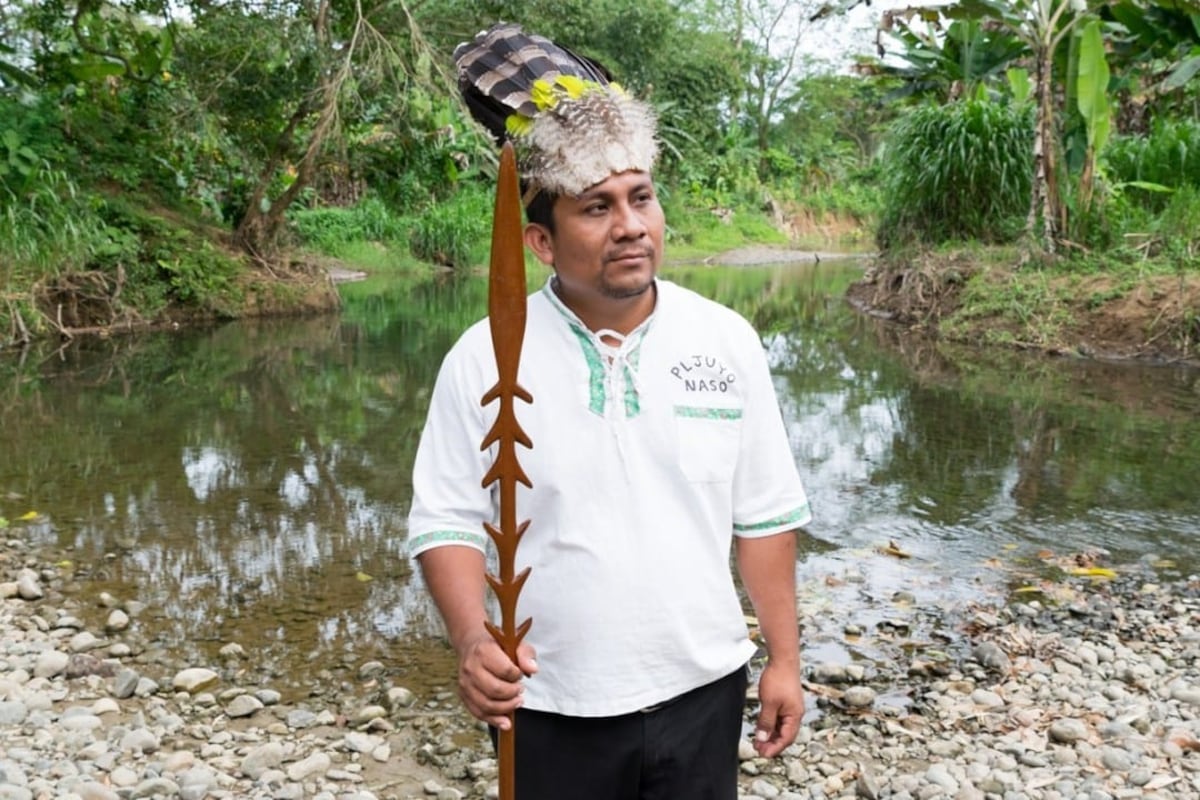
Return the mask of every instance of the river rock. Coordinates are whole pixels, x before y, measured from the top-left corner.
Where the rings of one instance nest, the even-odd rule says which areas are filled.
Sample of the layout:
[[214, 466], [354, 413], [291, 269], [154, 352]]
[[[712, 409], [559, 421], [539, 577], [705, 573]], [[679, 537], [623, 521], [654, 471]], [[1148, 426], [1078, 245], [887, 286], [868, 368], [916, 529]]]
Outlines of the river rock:
[[205, 668], [188, 668], [177, 673], [172, 680], [172, 685], [174, 689], [194, 694], [214, 687], [220, 681], [220, 676], [212, 670]]
[[242, 694], [233, 698], [226, 707], [226, 713], [232, 718], [250, 717], [265, 706], [256, 696], [246, 694]]
[[24, 572], [18, 578], [16, 582], [17, 594], [21, 599], [28, 601], [41, 600], [44, 596], [44, 591], [36, 574]]
[[300, 782], [315, 775], [322, 774], [328, 770], [332, 763], [330, 756], [323, 752], [316, 752], [297, 762], [287, 767], [286, 773], [289, 780]]
[[69, 654], [56, 650], [51, 650], [41, 653], [37, 658], [33, 671], [34, 676], [40, 678], [51, 678], [64, 672], [70, 661]]
[[1048, 733], [1051, 740], [1059, 743], [1070, 744], [1086, 739], [1089, 733], [1087, 725], [1078, 719], [1068, 718], [1063, 718], [1054, 721], [1049, 728]]

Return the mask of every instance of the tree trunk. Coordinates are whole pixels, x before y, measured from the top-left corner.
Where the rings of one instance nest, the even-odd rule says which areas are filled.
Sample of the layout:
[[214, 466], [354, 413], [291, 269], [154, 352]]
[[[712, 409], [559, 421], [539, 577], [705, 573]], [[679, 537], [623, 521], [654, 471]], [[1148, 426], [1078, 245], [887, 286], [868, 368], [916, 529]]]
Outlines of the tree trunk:
[[1046, 251], [1051, 253], [1055, 251], [1057, 239], [1063, 229], [1063, 210], [1057, 184], [1057, 166], [1055, 154], [1056, 136], [1053, 94], [1051, 50], [1045, 47], [1038, 53], [1035, 89], [1037, 106], [1034, 136], [1034, 168], [1035, 172], [1025, 233], [1032, 238], [1036, 228], [1039, 212], [1042, 220], [1042, 232]]
[[[290, 185], [279, 197], [265, 204], [267, 189], [276, 172], [283, 166], [291, 147], [293, 135], [297, 127], [313, 110], [307, 101], [295, 112], [279, 138], [275, 149], [260, 175], [258, 184], [253, 191], [250, 204], [235, 234], [235, 241], [249, 254], [262, 263], [268, 263], [277, 252], [279, 235], [284, 226], [286, 211], [303, 190], [312, 184], [318, 162], [327, 142], [337, 129], [339, 116], [339, 100], [343, 86], [351, 75], [351, 59], [358, 41], [360, 25], [356, 24], [354, 34], [335, 56], [337, 66], [326, 73], [321, 82], [318, 115], [302, 155], [295, 165], [296, 174]], [[319, 44], [325, 45], [328, 40], [328, 0], [322, 0], [313, 21], [314, 33]], [[360, 8], [358, 23], [362, 21]]]
[[235, 231], [234, 241], [244, 251], [260, 262], [268, 261], [275, 251], [277, 228], [269, 218], [279, 202], [271, 202], [269, 208], [264, 211], [263, 206], [267, 199], [267, 191], [273, 177], [282, 166], [292, 148], [293, 135], [297, 127], [308, 115], [310, 110], [306, 101], [294, 112], [285, 128], [277, 138], [271, 153], [259, 174], [258, 180], [251, 193], [246, 210]]

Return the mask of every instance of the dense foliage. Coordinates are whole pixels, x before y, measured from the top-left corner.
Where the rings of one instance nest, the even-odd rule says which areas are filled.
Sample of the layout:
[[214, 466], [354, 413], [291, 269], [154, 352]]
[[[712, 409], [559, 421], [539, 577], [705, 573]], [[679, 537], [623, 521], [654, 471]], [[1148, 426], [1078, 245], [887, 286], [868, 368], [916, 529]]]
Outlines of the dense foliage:
[[23, 341], [40, 333], [155, 319], [171, 308], [205, 316], [236, 315], [261, 304], [254, 282], [315, 275], [311, 253], [374, 263], [479, 264], [484, 255], [495, 148], [465, 114], [458, 99], [450, 56], [455, 45], [498, 18], [516, 20], [604, 62], [621, 81], [654, 104], [661, 121], [663, 156], [659, 177], [672, 217], [671, 237], [686, 247], [729, 219], [738, 236], [772, 236], [796, 215], [842, 214], [866, 228], [881, 220], [880, 242], [927, 244], [960, 236], [996, 242], [1018, 236], [1037, 247], [1098, 246], [1134, 228], [1164, 237], [1185, 233], [1162, 252], [1194, 253], [1195, 239], [1186, 226], [1195, 220], [1200, 10], [1198, 1], [965, 0], [935, 9], [908, 8], [883, 15], [878, 57], [861, 56], [854, 65], [816, 63], [805, 50], [830, 37], [855, 1], [712, 0], [682, 4], [666, 0], [568, 0], [393, 2], [242, 0], [14, 0], [0, 8], [0, 342]]

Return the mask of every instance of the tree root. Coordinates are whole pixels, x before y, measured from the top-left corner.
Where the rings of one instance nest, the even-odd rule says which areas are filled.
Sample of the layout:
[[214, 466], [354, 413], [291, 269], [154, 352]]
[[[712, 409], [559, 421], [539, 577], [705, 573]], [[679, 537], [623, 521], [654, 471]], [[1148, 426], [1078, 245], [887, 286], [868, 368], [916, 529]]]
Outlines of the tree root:
[[56, 276], [35, 286], [33, 292], [37, 308], [48, 324], [64, 338], [70, 339], [79, 334], [103, 332], [115, 328], [140, 326], [144, 321], [136, 311], [125, 306], [120, 298], [125, 282], [124, 268], [118, 268], [115, 278], [107, 273], [99, 271], [74, 272]]

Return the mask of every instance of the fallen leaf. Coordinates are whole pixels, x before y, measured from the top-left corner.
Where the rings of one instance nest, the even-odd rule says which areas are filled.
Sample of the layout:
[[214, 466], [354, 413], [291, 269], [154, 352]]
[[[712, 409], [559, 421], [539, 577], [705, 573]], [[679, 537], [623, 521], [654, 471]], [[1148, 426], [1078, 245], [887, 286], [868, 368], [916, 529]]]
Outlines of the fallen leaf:
[[893, 541], [889, 541], [888, 545], [878, 548], [879, 552], [886, 555], [890, 555], [899, 558], [904, 559], [911, 558], [910, 554], [904, 551]]
[[40, 515], [38, 511], [32, 510], [18, 517], [18, 521], [29, 521], [37, 519]]
[[368, 582], [373, 580], [373, 577], [365, 572], [360, 571], [356, 573], [356, 579], [361, 582]]
[[1067, 568], [1066, 572], [1071, 575], [1089, 577], [1110, 579], [1117, 577], [1117, 572], [1113, 569], [1101, 567], [1074, 567]]

